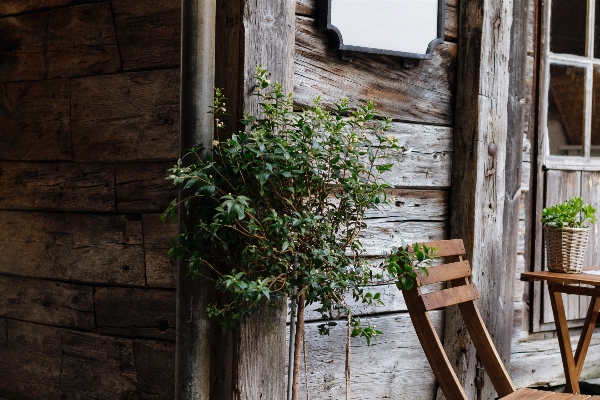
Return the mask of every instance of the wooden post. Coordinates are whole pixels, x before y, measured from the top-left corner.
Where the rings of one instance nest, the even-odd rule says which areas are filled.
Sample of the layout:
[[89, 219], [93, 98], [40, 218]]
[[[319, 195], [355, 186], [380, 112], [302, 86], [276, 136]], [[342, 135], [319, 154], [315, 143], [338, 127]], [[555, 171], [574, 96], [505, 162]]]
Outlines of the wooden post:
[[[217, 0], [217, 25], [215, 61], [216, 65], [215, 86], [222, 88], [225, 96], [228, 116], [224, 121], [230, 134], [241, 127], [239, 122], [244, 112], [259, 113], [258, 99], [252, 95], [255, 87], [254, 77], [257, 65], [261, 64], [269, 71], [271, 82], [280, 82], [286, 92], [293, 92], [293, 63], [295, 28], [295, 0], [243, 0], [237, 1]], [[263, 399], [283, 400], [286, 396], [285, 385], [286, 301], [282, 300], [276, 307], [263, 307], [236, 331], [224, 336], [219, 330], [213, 350], [213, 391], [210, 398], [222, 400], [239, 399]]]
[[[180, 117], [180, 157], [184, 154], [187, 148], [198, 147], [210, 148], [213, 138], [213, 115], [207, 114], [208, 106], [212, 105], [214, 74], [215, 0], [182, 0], [181, 80]], [[179, 260], [177, 278], [177, 323], [175, 399], [209, 399], [211, 382], [210, 369], [211, 322], [205, 314], [209, 300], [209, 282], [203, 278], [192, 280], [187, 275], [187, 264]], [[179, 225], [187, 220], [184, 213], [179, 210]]]
[[[505, 240], [514, 240], [506, 237], [504, 228], [514, 220], [511, 210], [506, 209], [506, 202], [512, 210], [515, 196], [513, 178], [507, 179], [507, 167], [513, 169], [516, 160], [506, 158], [515, 152], [507, 136], [523, 133], [508, 132], [509, 66], [513, 12], [513, 0], [464, 0], [459, 5], [459, 33], [457, 60], [457, 86], [453, 157], [450, 225], [452, 238], [462, 238], [473, 267], [473, 280], [482, 294], [478, 303], [493, 341], [499, 349], [501, 358], [509, 359], [513, 302], [507, 296], [514, 281], [514, 257], [512, 248], [503, 244]], [[464, 386], [468, 398], [476, 398], [478, 390], [482, 398], [494, 398], [492, 385], [488, 383], [478, 388], [475, 383], [476, 367], [476, 356], [458, 312], [455, 308], [447, 312], [444, 338], [446, 351], [455, 366], [457, 374]], [[512, 229], [510, 235], [515, 235], [517, 231]], [[508, 190], [511, 198], [506, 200]]]

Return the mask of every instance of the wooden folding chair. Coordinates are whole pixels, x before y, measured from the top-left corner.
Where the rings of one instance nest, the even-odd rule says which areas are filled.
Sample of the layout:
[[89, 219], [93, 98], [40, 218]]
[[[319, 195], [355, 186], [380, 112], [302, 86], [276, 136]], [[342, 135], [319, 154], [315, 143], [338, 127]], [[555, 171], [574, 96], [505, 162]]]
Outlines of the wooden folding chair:
[[[532, 399], [558, 400], [563, 399], [600, 399], [600, 396], [577, 395], [544, 391], [527, 388], [516, 390], [500, 358], [482, 319], [475, 301], [480, 297], [475, 285], [469, 282], [472, 272], [468, 261], [461, 259], [466, 254], [462, 240], [448, 240], [425, 243], [428, 247], [433, 246], [437, 247], [436, 255], [444, 258], [446, 263], [428, 268], [429, 274], [417, 279], [417, 285], [410, 290], [404, 290], [403, 293], [411, 319], [423, 349], [442, 390], [448, 400], [468, 399], [450, 363], [429, 316], [428, 312], [454, 305], [458, 305], [468, 331], [477, 351], [478, 356], [500, 398], [505, 400]], [[421, 286], [450, 281], [451, 287], [427, 293], [421, 293]]]

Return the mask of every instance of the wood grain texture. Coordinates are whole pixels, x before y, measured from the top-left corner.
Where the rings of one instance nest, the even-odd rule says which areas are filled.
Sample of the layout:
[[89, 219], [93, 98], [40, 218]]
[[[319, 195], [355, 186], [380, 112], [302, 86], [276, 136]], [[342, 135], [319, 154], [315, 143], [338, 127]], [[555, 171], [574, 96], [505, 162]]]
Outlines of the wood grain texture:
[[174, 399], [174, 389], [175, 383], [173, 366], [175, 362], [175, 344], [167, 342], [149, 341], [137, 340], [133, 342], [136, 365], [138, 395], [137, 399], [142, 400], [169, 400]]
[[5, 0], [0, 5], [0, 16], [4, 16], [9, 15], [46, 9], [67, 5], [73, 2], [73, 0]]
[[157, 212], [162, 212], [170, 204], [173, 199], [177, 198], [177, 191], [170, 181], [165, 178], [169, 175], [168, 169], [173, 167], [174, 162], [138, 163], [116, 164], [116, 206], [118, 211], [126, 213]]
[[121, 63], [109, 3], [103, 2], [98, 4], [87, 4], [19, 16], [0, 19], [0, 35], [3, 39], [1, 54], [0, 81], [36, 80], [57, 77], [68, 77], [117, 72], [121, 67]]
[[403, 238], [407, 243], [416, 242], [421, 242], [447, 239], [447, 222], [412, 221], [396, 221], [393, 219], [379, 219], [376, 221], [367, 221], [367, 227], [360, 233], [360, 239], [365, 249], [365, 255], [372, 256], [379, 256], [389, 253], [393, 247], [399, 247]]
[[179, 71], [170, 69], [154, 71], [129, 73], [74, 79], [72, 83], [72, 119], [73, 155], [76, 162], [107, 162], [120, 161], [124, 162], [143, 161], [170, 160], [177, 158], [179, 131]]
[[114, 22], [124, 70], [133, 70], [177, 67], [180, 61], [181, 23], [181, 1], [163, 0], [145, 0], [141, 1], [113, 0], [112, 5], [114, 16]]
[[[457, 7], [457, 0], [446, 0], [445, 31], [445, 40], [450, 41], [456, 41], [458, 32]], [[296, 6], [295, 13], [304, 16], [309, 16], [315, 18], [317, 14], [317, 0], [296, 0]]]
[[177, 272], [175, 260], [167, 256], [168, 251], [170, 247], [170, 238], [175, 238], [177, 235], [177, 225], [172, 223], [168, 220], [162, 223], [160, 214], [144, 214], [142, 217], [144, 240], [144, 252], [146, 267], [146, 278], [148, 286], [152, 287], [175, 288], [176, 284]]
[[96, 289], [94, 295], [96, 315], [96, 323], [98, 327], [98, 333], [123, 336], [155, 338], [175, 341], [175, 292], [170, 290], [126, 288], [106, 287]]
[[75, 285], [44, 280], [20, 278], [0, 275], [0, 317], [8, 318], [50, 325], [76, 328], [80, 329], [91, 330], [95, 329], [94, 313], [93, 290], [92, 286]]
[[391, 189], [386, 191], [389, 203], [377, 209], [368, 210], [365, 214], [366, 218], [370, 219], [381, 218], [393, 218], [397, 220], [414, 220], [443, 221], [448, 218], [449, 196], [448, 191], [441, 190], [401, 189]]
[[98, 164], [5, 162], [0, 162], [0, 209], [9, 210], [37, 210], [110, 212], [115, 210], [114, 200], [114, 166]]
[[[415, 332], [408, 313], [402, 313], [368, 318], [369, 322], [385, 333], [367, 346], [363, 338], [351, 338], [351, 399], [393, 399], [430, 400], [434, 395], [435, 379]], [[339, 326], [333, 328], [330, 336], [318, 336], [317, 323], [310, 323], [306, 325], [307, 345], [308, 389], [311, 400], [327, 399], [336, 400], [345, 398], [344, 364], [345, 360], [345, 324], [341, 321]], [[442, 328], [442, 312], [432, 312], [431, 316], [435, 329], [439, 332]], [[305, 385], [304, 368], [302, 368], [300, 380], [301, 398], [305, 398]]]
[[330, 106], [333, 102], [345, 97], [358, 104], [374, 99], [379, 111], [395, 119], [405, 121], [450, 126], [453, 120], [452, 110], [455, 67], [456, 45], [449, 43], [437, 46], [432, 61], [421, 61], [417, 67], [411, 68], [402, 67], [397, 57], [355, 53], [352, 62], [340, 61], [337, 51], [328, 49], [326, 35], [317, 30], [313, 19], [305, 17], [296, 17], [296, 40], [294, 89], [295, 101], [298, 107], [312, 105], [312, 99], [319, 95], [324, 105]]
[[0, 215], [0, 273], [22, 276], [39, 277], [88, 282], [144, 286], [144, 258], [142, 246], [142, 226], [141, 221], [119, 216], [86, 215], [63, 213], [43, 213], [2, 211]]
[[72, 159], [71, 148], [70, 111], [70, 83], [68, 79], [58, 79], [39, 82], [13, 83], [0, 84], [0, 124], [2, 131], [0, 138], [0, 160], [68, 160]]

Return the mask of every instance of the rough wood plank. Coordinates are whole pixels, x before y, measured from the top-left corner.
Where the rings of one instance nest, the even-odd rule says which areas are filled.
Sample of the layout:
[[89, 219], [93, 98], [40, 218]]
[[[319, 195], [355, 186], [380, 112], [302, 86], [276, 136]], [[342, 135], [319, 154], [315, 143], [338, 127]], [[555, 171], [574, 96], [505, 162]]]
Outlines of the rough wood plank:
[[175, 344], [167, 342], [147, 341], [141, 341], [137, 340], [133, 342], [136, 365], [138, 396], [138, 400], [169, 400], [174, 399], [174, 388], [175, 384], [174, 375], [175, 353]]
[[[513, 346], [511, 357], [511, 365], [510, 372], [516, 387], [537, 386], [556, 386], [565, 384], [565, 378], [557, 338], [545, 338], [546, 334], [536, 340], [537, 336], [526, 337], [516, 342]], [[585, 364], [582, 371], [581, 380], [591, 379], [600, 375], [600, 330], [597, 329], [592, 337]], [[579, 339], [579, 331], [571, 330], [571, 346], [575, 348]]]
[[[352, 338], [351, 343], [351, 399], [394, 399], [429, 400], [434, 396], [435, 379], [417, 337], [408, 314], [404, 313], [368, 318], [371, 324], [384, 331], [384, 335], [380, 336], [368, 346], [363, 338]], [[345, 398], [344, 364], [345, 360], [345, 339], [346, 329], [345, 324], [342, 320], [338, 326], [333, 328], [330, 336], [318, 336], [317, 323], [311, 323], [306, 325], [307, 345], [308, 383], [310, 398], [314, 400], [328, 399], [337, 400]], [[442, 328], [442, 312], [431, 312], [430, 316], [438, 333]], [[304, 369], [302, 368], [300, 389], [304, 393]], [[302, 393], [299, 398], [305, 398], [306, 394]]]
[[177, 158], [179, 133], [179, 70], [159, 70], [145, 72], [120, 74], [76, 79], [72, 81], [72, 119], [73, 153], [76, 162], [94, 162], [168, 160]]
[[120, 68], [121, 64], [109, 3], [104, 2], [97, 4], [88, 4], [14, 17], [0, 18], [0, 35], [4, 43], [0, 52], [1, 58], [0, 81], [36, 80], [57, 77], [68, 77], [117, 72]]
[[37, 82], [0, 84], [0, 124], [2, 131], [0, 138], [0, 160], [68, 160], [72, 159], [71, 148], [70, 111], [70, 82], [67, 78]]
[[94, 296], [96, 315], [96, 322], [99, 333], [123, 336], [158, 338], [175, 341], [175, 292], [171, 290], [124, 288], [107, 287], [96, 289]]
[[95, 329], [93, 291], [92, 286], [75, 285], [51, 281], [4, 276], [0, 275], [0, 316], [8, 318], [50, 325], [69, 327], [90, 330]]
[[9, 210], [34, 210], [110, 212], [115, 210], [114, 200], [114, 169], [113, 165], [91, 164], [53, 163], [0, 162], [0, 209]]
[[445, 289], [421, 295], [427, 311], [434, 310], [461, 303], [478, 299], [480, 297], [476, 287], [472, 284]]
[[384, 219], [384, 220], [367, 221], [367, 226], [361, 233], [360, 238], [365, 249], [365, 254], [371, 256], [379, 256], [389, 253], [393, 247], [399, 247], [403, 238], [407, 243], [416, 242], [422, 242], [447, 239], [447, 231], [446, 222], [412, 221], [397, 221]]
[[0, 5], [0, 16], [4, 16], [26, 12], [30, 12], [63, 6], [67, 5], [73, 2], [73, 0], [4, 0]]
[[448, 199], [449, 195], [448, 191], [442, 190], [399, 189], [391, 189], [386, 191], [387, 198], [390, 204], [381, 206], [379, 209], [368, 210], [365, 215], [367, 219], [384, 218], [393, 218], [397, 220], [416, 220], [443, 221], [448, 218]]
[[432, 60], [420, 62], [418, 66], [413, 68], [405, 68], [401, 66], [397, 57], [355, 53], [351, 63], [340, 60], [336, 50], [328, 49], [326, 34], [318, 32], [312, 18], [296, 17], [296, 41], [294, 90], [295, 100], [298, 106], [311, 105], [312, 99], [319, 95], [324, 105], [329, 106], [335, 101], [345, 97], [355, 102], [374, 100], [380, 111], [395, 119], [406, 121], [451, 126], [453, 118], [452, 112], [454, 83], [456, 45], [449, 43], [437, 46]]
[[168, 220], [164, 222], [161, 221], [161, 215], [157, 214], [144, 214], [142, 217], [144, 240], [144, 251], [146, 266], [146, 278], [148, 286], [153, 287], [175, 288], [176, 284], [177, 272], [175, 260], [167, 256], [168, 251], [170, 247], [170, 238], [175, 238], [177, 235], [177, 225], [172, 223]]
[[428, 268], [428, 274], [423, 275], [418, 281], [420, 287], [434, 283], [445, 282], [460, 278], [467, 278], [471, 276], [472, 271], [468, 261], [461, 261], [453, 263], [444, 264]]
[[120, 164], [116, 164], [116, 206], [118, 211], [126, 213], [157, 212], [162, 212], [170, 204], [172, 200], [177, 198], [177, 190], [166, 178], [169, 174], [168, 169], [173, 167], [174, 162], [142, 163]]
[[122, 216], [83, 215], [77, 214], [61, 213], [11, 212], [0, 212], [0, 273], [23, 276], [51, 278], [77, 281], [145, 286], [144, 271], [144, 258], [142, 246], [142, 222]]
[[180, 61], [181, 23], [181, 0], [145, 0], [141, 1], [115, 0], [112, 3], [116, 31], [120, 46], [120, 52], [123, 62], [123, 70], [133, 70], [177, 67]]
[[[450, 41], [456, 41], [458, 32], [457, 7], [457, 0], [447, 0], [445, 4], [446, 5], [445, 26], [445, 40]], [[296, 7], [295, 12], [300, 15], [314, 17], [317, 15], [317, 0], [296, 0]]]

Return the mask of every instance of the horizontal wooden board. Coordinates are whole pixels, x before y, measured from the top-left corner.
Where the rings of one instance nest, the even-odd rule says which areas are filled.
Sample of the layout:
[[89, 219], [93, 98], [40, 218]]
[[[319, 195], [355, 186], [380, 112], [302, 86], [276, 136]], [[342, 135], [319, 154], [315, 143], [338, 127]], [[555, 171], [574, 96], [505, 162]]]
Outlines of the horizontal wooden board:
[[312, 99], [320, 95], [324, 105], [329, 106], [340, 98], [347, 98], [356, 103], [374, 100], [380, 111], [397, 120], [430, 124], [450, 126], [453, 122], [452, 112], [455, 69], [456, 44], [448, 43], [436, 47], [432, 60], [420, 62], [418, 66], [410, 68], [403, 67], [397, 57], [355, 53], [352, 62], [341, 61], [337, 51], [328, 49], [326, 35], [317, 30], [313, 19], [299, 16], [296, 20], [295, 82], [294, 93], [297, 106], [306, 106], [312, 104]]
[[396, 220], [414, 220], [443, 221], [447, 219], [448, 215], [448, 209], [449, 193], [445, 190], [398, 189], [385, 190], [389, 204], [383, 205], [378, 209], [368, 210], [365, 215], [368, 219], [383, 218], [393, 218]]
[[70, 111], [70, 81], [66, 79], [57, 79], [44, 81], [0, 84], [0, 96], [3, 100], [0, 104], [0, 124], [2, 131], [0, 138], [0, 160], [68, 160], [72, 159], [71, 148]]
[[[435, 392], [435, 379], [417, 338], [408, 313], [369, 318], [368, 322], [385, 332], [368, 346], [363, 338], [352, 338], [351, 343], [351, 399], [391, 399], [432, 400]], [[339, 326], [333, 328], [330, 336], [319, 336], [317, 329], [318, 323], [311, 323], [306, 325], [307, 345], [308, 388], [310, 398], [314, 400], [326, 399], [337, 400], [345, 398], [345, 376], [344, 369], [346, 324], [342, 321]], [[431, 315], [435, 328], [441, 331], [443, 313], [432, 311]], [[302, 393], [305, 389], [304, 368], [301, 368], [300, 386]], [[303, 392], [300, 398], [306, 397]]]
[[175, 161], [170, 162], [138, 163], [116, 164], [116, 195], [117, 211], [127, 213], [136, 212], [162, 212], [170, 204], [172, 200], [177, 198], [177, 191], [170, 181], [165, 178], [169, 175], [168, 169], [174, 166]]
[[[446, 7], [445, 24], [445, 40], [453, 41], [457, 40], [458, 25], [457, 14], [457, 0], [447, 0], [445, 3]], [[317, 13], [317, 0], [296, 0], [296, 14], [307, 16], [316, 17]]]
[[374, 256], [378, 256], [389, 253], [393, 247], [399, 247], [403, 238], [407, 243], [416, 242], [422, 242], [447, 239], [447, 231], [446, 222], [412, 221], [397, 221], [391, 219], [380, 219], [367, 221], [367, 227], [362, 232], [360, 236], [361, 241], [366, 251], [366, 255]]
[[175, 67], [179, 65], [180, 58], [181, 22], [181, 0], [140, 0], [136, 1], [122, 0], [113, 0], [112, 5], [114, 16], [114, 21], [122, 58], [124, 70], [133, 70]]
[[0, 213], [0, 273], [22, 276], [53, 278], [62, 280], [144, 286], [144, 257], [142, 245], [142, 222], [119, 215], [110, 216], [61, 213], [51, 213], [4, 211]]
[[107, 162], [120, 161], [124, 162], [177, 159], [178, 153], [179, 127], [179, 69], [129, 73], [76, 79], [72, 81], [72, 127], [74, 160], [80, 162]]
[[69, 327], [90, 330], [95, 329], [94, 313], [93, 290], [92, 286], [78, 285], [35, 279], [6, 276], [0, 275], [0, 317], [15, 319], [49, 325]]
[[177, 271], [175, 260], [167, 256], [170, 245], [170, 238], [177, 237], [177, 225], [172, 223], [170, 219], [162, 223], [160, 214], [144, 214], [142, 217], [144, 237], [144, 250], [146, 265], [146, 278], [148, 286], [153, 287], [175, 288], [176, 284]]
[[34, 210], [110, 212], [115, 210], [114, 166], [103, 164], [76, 164], [64, 162], [51, 163], [31, 162], [0, 162], [0, 209], [9, 210]]
[[[537, 386], [556, 386], [565, 384], [564, 372], [557, 338], [548, 338], [537, 340], [533, 339], [529, 340], [523, 337], [518, 342], [514, 343], [511, 351], [510, 374], [516, 387]], [[600, 330], [596, 330], [591, 342], [581, 376], [581, 380], [591, 379], [600, 376]], [[571, 332], [572, 349], [576, 348], [579, 332], [575, 330]]]
[[0, 16], [4, 16], [26, 12], [30, 12], [63, 6], [67, 5], [73, 2], [73, 0], [3, 0], [0, 4]]
[[48, 78], [81, 76], [116, 72], [122, 67], [109, 2], [103, 2], [96, 4], [85, 4], [25, 15], [0, 19], [0, 36], [4, 41], [0, 73], [0, 81], [38, 80]]
[[96, 289], [94, 296], [96, 315], [96, 322], [99, 333], [124, 336], [157, 338], [175, 341], [176, 312], [175, 307], [176, 298], [173, 290], [127, 288], [104, 287]]
[[137, 400], [170, 400], [174, 399], [175, 377], [175, 343], [168, 342], [148, 341], [137, 340], [133, 342], [136, 365], [138, 394]]

